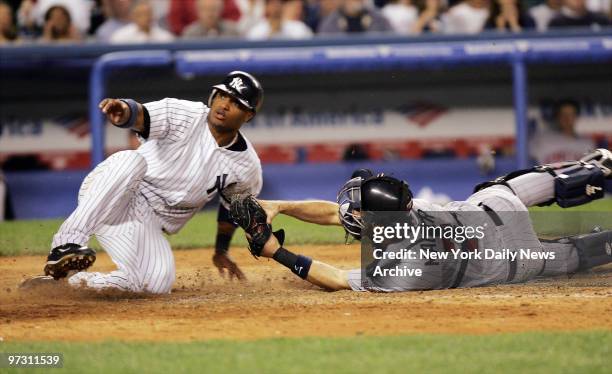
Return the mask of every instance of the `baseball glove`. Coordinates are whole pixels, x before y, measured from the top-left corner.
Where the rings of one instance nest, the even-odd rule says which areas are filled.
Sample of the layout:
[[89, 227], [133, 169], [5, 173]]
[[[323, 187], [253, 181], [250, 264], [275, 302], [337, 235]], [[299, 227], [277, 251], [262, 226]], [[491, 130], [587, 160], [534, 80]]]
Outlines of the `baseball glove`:
[[284, 230], [279, 230], [276, 232], [272, 232], [272, 226], [267, 223], [267, 215], [265, 211], [252, 195], [234, 195], [231, 197], [230, 210], [230, 218], [248, 234], [247, 239], [249, 243], [249, 249], [252, 255], [256, 258], [260, 256], [265, 244], [269, 239], [271, 234], [275, 235], [282, 246], [284, 239]]

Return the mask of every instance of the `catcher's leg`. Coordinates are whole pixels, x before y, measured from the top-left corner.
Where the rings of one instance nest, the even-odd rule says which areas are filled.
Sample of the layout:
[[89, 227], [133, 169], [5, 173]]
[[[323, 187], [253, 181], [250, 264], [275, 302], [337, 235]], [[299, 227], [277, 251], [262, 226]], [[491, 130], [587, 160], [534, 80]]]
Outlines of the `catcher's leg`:
[[545, 276], [556, 275], [569, 274], [589, 269], [598, 266], [607, 264], [612, 262], [612, 230], [597, 232], [552, 240], [542, 240], [545, 250], [555, 252], [555, 260], [546, 260], [544, 268], [541, 274]]
[[175, 267], [174, 260], [170, 245], [162, 233], [161, 225], [142, 199], [135, 205], [140, 205], [140, 209], [136, 208], [131, 214], [126, 217], [126, 222], [118, 224], [104, 226], [95, 236], [117, 266], [118, 270], [108, 273], [78, 273], [69, 279], [70, 284], [77, 287], [84, 286], [98, 290], [113, 289], [135, 292], [169, 293], [175, 280]]
[[556, 202], [562, 207], [569, 207], [584, 204], [604, 196], [604, 180], [612, 178], [612, 153], [605, 149], [598, 149], [579, 161], [575, 161], [556, 164], [539, 166], [532, 169], [514, 172], [490, 182], [485, 183], [476, 187], [476, 191], [495, 185], [503, 185], [509, 188], [526, 206], [545, 205]]

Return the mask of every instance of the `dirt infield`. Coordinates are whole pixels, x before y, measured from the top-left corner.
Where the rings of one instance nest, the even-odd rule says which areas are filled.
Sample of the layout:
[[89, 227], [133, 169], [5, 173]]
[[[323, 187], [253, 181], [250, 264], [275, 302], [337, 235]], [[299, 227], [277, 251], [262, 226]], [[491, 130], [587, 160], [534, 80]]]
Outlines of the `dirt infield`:
[[[485, 334], [498, 332], [592, 330], [597, 329], [612, 330], [612, 266], [603, 267], [587, 274], [537, 281], [524, 285], [507, 285], [483, 288], [389, 294], [359, 293], [350, 291], [326, 292], [304, 282], [273, 261], [253, 259], [244, 248], [234, 248], [232, 252], [249, 278], [248, 282], [231, 282], [220, 278], [210, 259], [212, 252], [208, 250], [175, 251], [178, 279], [172, 294], [160, 296], [133, 295], [117, 293], [98, 293], [72, 290], [61, 284], [26, 292], [18, 291], [17, 285], [25, 276], [40, 273], [44, 257], [0, 257], [0, 338], [5, 341], [22, 340], [59, 340], [92, 341], [105, 340], [184, 341], [222, 338], [231, 339], [252, 339], [272, 337], [387, 335], [430, 333], [452, 333]], [[359, 248], [355, 246], [304, 246], [300, 252], [345, 268], [357, 267], [359, 263]], [[92, 270], [105, 271], [113, 269], [113, 263], [102, 253]]]

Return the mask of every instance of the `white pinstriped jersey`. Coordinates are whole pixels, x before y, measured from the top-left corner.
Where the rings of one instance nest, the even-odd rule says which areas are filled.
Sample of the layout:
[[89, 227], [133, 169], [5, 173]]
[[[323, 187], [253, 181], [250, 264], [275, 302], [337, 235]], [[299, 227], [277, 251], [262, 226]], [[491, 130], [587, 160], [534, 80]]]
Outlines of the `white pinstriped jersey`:
[[[262, 172], [259, 159], [250, 142], [239, 133], [236, 139], [227, 147], [219, 147], [210, 131], [206, 120], [209, 109], [204, 103], [168, 98], [144, 104], [150, 116], [150, 129], [148, 139], [141, 139], [142, 144], [137, 151], [146, 159], [147, 171], [139, 189], [160, 218], [165, 233], [177, 233], [194, 214], [221, 191], [221, 195], [229, 197], [229, 191], [249, 193], [256, 195], [260, 192], [262, 185]], [[227, 201], [222, 197], [221, 202], [228, 209]]]

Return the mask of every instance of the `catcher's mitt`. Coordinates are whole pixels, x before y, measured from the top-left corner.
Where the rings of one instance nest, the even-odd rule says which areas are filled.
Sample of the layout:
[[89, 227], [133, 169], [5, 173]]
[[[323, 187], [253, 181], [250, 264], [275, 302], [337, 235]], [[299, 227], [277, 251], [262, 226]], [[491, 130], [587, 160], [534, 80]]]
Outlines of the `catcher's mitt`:
[[267, 215], [265, 211], [252, 195], [235, 195], [231, 197], [230, 210], [230, 216], [233, 221], [242, 228], [246, 233], [250, 235], [247, 239], [249, 243], [249, 249], [253, 256], [258, 257], [260, 256], [264, 246], [272, 234], [274, 234], [282, 246], [284, 239], [284, 231], [280, 230], [276, 232], [272, 233], [272, 226], [267, 223]]

